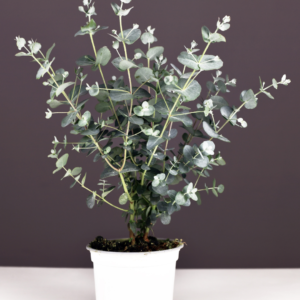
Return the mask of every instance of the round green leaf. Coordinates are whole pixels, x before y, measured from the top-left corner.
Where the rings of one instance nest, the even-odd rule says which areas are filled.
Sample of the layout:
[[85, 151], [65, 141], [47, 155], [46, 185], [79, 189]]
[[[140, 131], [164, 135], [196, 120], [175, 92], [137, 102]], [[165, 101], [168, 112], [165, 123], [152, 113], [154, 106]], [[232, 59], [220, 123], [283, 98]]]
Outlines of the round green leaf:
[[[139, 29], [128, 29], [123, 31], [124, 42], [129, 45], [133, 44], [135, 42], [140, 38], [141, 34], [141, 30]], [[119, 33], [119, 38], [122, 39], [122, 33]]]
[[204, 55], [199, 65], [202, 72], [203, 71], [216, 70], [221, 68], [223, 66], [223, 62], [218, 56], [208, 55]]
[[180, 63], [194, 70], [198, 71], [200, 70], [198, 62], [200, 58], [197, 55], [193, 54], [194, 55], [189, 54], [185, 51], [183, 52], [181, 52], [181, 53], [177, 58]]
[[125, 193], [123, 193], [119, 198], [119, 202], [121, 205], [125, 205], [127, 203], [128, 199], [128, 195]]
[[68, 87], [74, 84], [74, 82], [68, 82], [66, 83], [65, 83], [59, 86], [56, 90], [56, 96], [58, 96]]
[[247, 91], [243, 91], [241, 94], [240, 99], [242, 102], [246, 102], [245, 104], [245, 108], [250, 109], [254, 109], [257, 105], [257, 100], [255, 95], [252, 89], [251, 89]]
[[192, 101], [193, 101], [199, 97], [201, 93], [201, 89], [202, 91], [200, 84], [195, 80], [193, 80], [191, 84], [189, 84], [184, 90], [183, 88], [185, 85], [187, 81], [186, 79], [180, 79], [178, 83], [178, 85], [183, 89], [181, 90], [174, 90], [178, 93], [184, 96], [184, 98], [185, 102]]
[[99, 87], [96, 85], [92, 85], [90, 89], [89, 88], [89, 92], [90, 96], [95, 97], [99, 94]]
[[123, 70], [126, 70], [132, 68], [138, 68], [138, 66], [136, 64], [131, 61], [126, 60], [122, 60], [121, 62], [120, 60], [119, 68]]
[[212, 35], [211, 33], [209, 37], [210, 41], [211, 42], [213, 43], [218, 42], [226, 42], [226, 38], [222, 35], [218, 33], [212, 33]]
[[136, 78], [137, 82], [141, 84], [149, 80], [154, 76], [153, 72], [150, 68], [144, 67], [136, 71], [135, 76], [135, 80]]
[[154, 36], [149, 32], [146, 32], [142, 34], [141, 39], [142, 43], [146, 45], [150, 43], [153, 43], [155, 40]]
[[81, 173], [82, 169], [81, 167], [77, 167], [73, 169], [71, 173], [73, 176], [76, 176]]
[[[95, 205], [95, 198], [94, 194], [92, 194], [87, 198], [86, 203], [88, 207], [88, 208], [92, 209]], [[75, 182], [76, 184], [76, 181]]]
[[111, 110], [111, 107], [109, 103], [104, 101], [98, 101], [101, 102], [97, 104], [95, 108], [96, 111], [100, 113], [103, 113], [109, 110]]
[[223, 97], [219, 96], [213, 96], [210, 98], [213, 102], [213, 106], [216, 106], [215, 109], [220, 109], [225, 106], [229, 107], [228, 106], [228, 103], [227, 102]]
[[69, 155], [70, 154], [66, 153], [57, 160], [56, 165], [57, 168], [63, 168], [67, 163], [69, 156]]
[[134, 107], [134, 109], [133, 109], [135, 114], [138, 116], [143, 116], [143, 108], [140, 106], [136, 106], [138, 107]]
[[220, 110], [221, 114], [224, 118], [228, 120], [230, 117], [231, 116], [232, 116], [230, 120], [230, 123], [234, 126], [236, 125], [237, 119], [237, 115], [236, 113], [233, 117], [232, 115], [234, 112], [234, 111], [231, 107], [227, 106], [222, 106]]
[[156, 47], [150, 48], [147, 53], [147, 55], [146, 53], [148, 59], [153, 60], [157, 57], [159, 57], [164, 51], [164, 47], [158, 46]]
[[204, 25], [201, 29], [203, 39], [205, 43], [209, 43], [210, 41], [210, 30], [205, 26]]
[[111, 53], [109, 49], [105, 46], [98, 50], [95, 64], [99, 64], [103, 66], [107, 65], [107, 64], [111, 58]]
[[185, 197], [184, 197], [183, 193], [179, 192], [176, 194], [175, 200], [178, 205], [183, 205], [186, 201]]
[[162, 224], [166, 225], [170, 224], [171, 218], [171, 216], [166, 213], [162, 213], [160, 217]]
[[217, 189], [219, 193], [223, 193], [225, 188], [224, 185], [223, 186], [222, 184], [218, 186]]

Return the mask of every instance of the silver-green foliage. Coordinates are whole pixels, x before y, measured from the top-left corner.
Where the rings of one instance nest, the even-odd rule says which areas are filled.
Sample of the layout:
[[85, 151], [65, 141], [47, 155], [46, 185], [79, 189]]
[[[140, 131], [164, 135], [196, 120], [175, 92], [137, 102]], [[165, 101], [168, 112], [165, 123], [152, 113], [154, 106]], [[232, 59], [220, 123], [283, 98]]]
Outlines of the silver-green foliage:
[[[73, 177], [71, 188], [77, 184], [89, 192], [86, 202], [89, 208], [105, 203], [123, 212], [125, 218], [129, 217], [129, 227], [131, 239], [136, 234], [147, 234], [158, 218], [164, 225], [171, 223], [171, 215], [184, 207], [191, 206], [192, 200], [201, 205], [200, 192], [211, 191], [216, 196], [224, 192], [224, 185], [217, 185], [214, 179], [210, 189], [205, 183], [201, 190], [197, 186], [201, 178], [209, 178], [214, 167], [223, 166], [227, 164], [217, 150], [220, 141], [231, 142], [220, 133], [226, 124], [245, 129], [248, 124], [243, 118], [239, 117], [242, 108], [255, 109], [258, 104], [258, 96], [263, 93], [270, 98], [275, 99], [267, 90], [272, 87], [278, 89], [279, 85], [287, 85], [291, 82], [284, 75], [280, 81], [273, 79], [271, 85], [266, 87], [262, 80], [257, 94], [251, 88], [240, 93], [241, 106], [230, 105], [225, 99], [229, 89], [236, 86], [236, 79], [221, 78], [223, 62], [219, 56], [207, 54], [210, 44], [227, 41], [221, 33], [230, 28], [230, 16], [217, 21], [217, 29], [212, 33], [205, 25], [197, 36], [203, 36], [202, 54], [193, 40], [191, 46], [179, 54], [178, 62], [183, 65], [183, 71], [173, 64], [168, 68], [164, 47], [151, 45], [158, 41], [154, 34], [155, 30], [149, 25], [143, 34], [136, 23], [132, 28], [123, 30], [122, 18], [128, 15], [132, 9], [123, 7], [132, 0], [121, 0], [120, 4], [112, 3], [113, 12], [118, 16], [119, 30], [112, 30], [112, 48], [104, 45], [97, 51], [93, 36], [98, 32], [109, 27], [99, 26], [92, 17], [97, 16], [95, 7], [90, 0], [83, 0], [83, 5], [78, 8], [88, 18], [86, 22], [74, 36], [89, 35], [94, 51], [94, 56], [86, 54], [76, 61], [75, 80], [65, 81], [70, 73], [61, 68], [53, 71], [54, 58], [50, 59], [55, 43], [44, 55], [39, 42], [18, 37], [15, 41], [20, 52], [15, 56], [30, 56], [39, 66], [36, 79], [49, 76], [42, 84], [50, 89], [50, 98], [47, 102], [51, 109], [65, 108], [58, 112], [48, 109], [45, 118], [49, 119], [56, 114], [64, 114], [61, 122], [62, 128], [71, 125], [72, 142], [67, 142], [67, 136], [61, 142], [55, 137], [49, 157], [56, 160], [55, 173], [63, 169], [65, 173], [63, 178]], [[69, 153], [60, 154], [62, 149], [55, 150], [60, 145], [86, 155], [94, 155], [93, 162], [101, 160], [105, 165], [99, 182], [100, 192], [94, 191], [86, 186], [87, 173], [82, 177], [82, 167], [67, 168]], [[124, 190], [116, 205], [106, 197], [116, 188], [103, 179], [117, 175]], [[212, 81], [207, 82], [208, 93], [206, 98], [198, 81], [201, 71], [216, 71]], [[100, 83], [84, 84], [86, 67], [99, 72]], [[110, 63], [122, 74], [107, 81], [102, 68]], [[178, 135], [178, 130], [174, 128], [178, 122], [183, 129], [183, 143], [171, 142]], [[129, 57], [127, 47], [139, 41], [141, 49], [136, 47], [134, 57]], [[94, 100], [95, 114], [85, 109], [85, 104]], [[192, 111], [186, 103], [196, 101], [197, 111]], [[176, 186], [181, 181], [185, 182], [184, 188], [176, 190], [170, 186]], [[196, 180], [192, 182], [191, 174], [196, 175]], [[220, 116], [226, 120], [220, 125]], [[127, 80], [123, 75], [127, 73]]]

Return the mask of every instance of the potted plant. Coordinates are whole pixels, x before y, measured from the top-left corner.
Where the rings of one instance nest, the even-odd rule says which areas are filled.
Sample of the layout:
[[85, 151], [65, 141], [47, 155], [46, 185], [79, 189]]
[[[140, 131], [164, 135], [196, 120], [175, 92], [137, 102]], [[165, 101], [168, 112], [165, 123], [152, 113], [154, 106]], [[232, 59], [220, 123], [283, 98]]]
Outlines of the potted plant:
[[[95, 6], [88, 0], [83, 0], [83, 5], [78, 8], [89, 19], [74, 36], [89, 35], [95, 56], [86, 55], [76, 60], [75, 80], [68, 81], [69, 72], [62, 69], [54, 69], [51, 54], [55, 44], [44, 54], [41, 50], [41, 44], [33, 40], [26, 42], [24, 38], [16, 37], [17, 48], [25, 51], [15, 55], [31, 57], [39, 66], [36, 78], [48, 77], [42, 84], [50, 89], [50, 99], [46, 101], [50, 107], [46, 113], [47, 120], [55, 114], [62, 114], [61, 127], [71, 127], [72, 142], [77, 137], [77, 142], [68, 143], [67, 136], [60, 142], [55, 136], [49, 157], [55, 159], [56, 168], [53, 173], [64, 170], [64, 178], [71, 177], [73, 181], [71, 188], [77, 184], [88, 192], [86, 203], [91, 210], [95, 205], [107, 204], [121, 211], [128, 227], [128, 238], [123, 240], [108, 240], [99, 236], [88, 245], [94, 267], [97, 299], [172, 299], [176, 262], [183, 244], [182, 240], [162, 240], [151, 236], [150, 231], [159, 218], [164, 225], [170, 224], [172, 214], [191, 205], [193, 201], [201, 204], [201, 192], [212, 192], [216, 197], [224, 191], [224, 186], [213, 181], [211, 186], [199, 185], [201, 177], [208, 178], [213, 167], [224, 166], [226, 162], [216, 149], [216, 142], [230, 142], [220, 131], [228, 124], [234, 127], [247, 128], [247, 123], [240, 115], [242, 108], [253, 109], [257, 107], [259, 94], [274, 98], [267, 90], [273, 86], [276, 90], [279, 85], [287, 85], [291, 82], [284, 75], [279, 83], [274, 79], [268, 87], [261, 81], [257, 94], [251, 89], [241, 92], [241, 106], [230, 106], [223, 96], [236, 85], [236, 80], [221, 77], [223, 63], [219, 56], [207, 55], [210, 44], [227, 41], [221, 33], [230, 28], [230, 16], [217, 21], [216, 29], [212, 33], [206, 26], [202, 27], [202, 36], [204, 43], [204, 51], [200, 52], [195, 41], [178, 56], [178, 61], [184, 70], [172, 64], [168, 66], [163, 47], [153, 45], [157, 40], [150, 25], [143, 34], [136, 23], [130, 28], [123, 31], [122, 18], [130, 13], [131, 9], [123, 7], [132, 0], [122, 0], [120, 5], [113, 3], [112, 8], [119, 20], [120, 30], [112, 30], [112, 50], [105, 46], [97, 50], [93, 35], [109, 27], [97, 25], [93, 18], [96, 14]], [[90, 188], [87, 183], [87, 173], [80, 167], [72, 167], [67, 164], [69, 153], [62, 154], [59, 145], [87, 155], [94, 155], [94, 162], [102, 161], [104, 168], [97, 188]], [[198, 81], [200, 72], [217, 70], [213, 80], [206, 83], [208, 96], [200, 97], [202, 89]], [[109, 194], [115, 189], [106, 179], [113, 176], [119, 177], [119, 187], [123, 190], [118, 201], [109, 198]], [[84, 66], [99, 72], [101, 83], [85, 84]], [[106, 80], [103, 69], [110, 62], [123, 75]], [[168, 143], [178, 135], [178, 124], [183, 128], [182, 143], [171, 149]], [[128, 58], [127, 47], [140, 40], [144, 49], [136, 48], [134, 58]], [[85, 104], [92, 98], [95, 103], [96, 114], [85, 109]], [[145, 292], [149, 284], [155, 279], [155, 294]], [[196, 109], [191, 109], [189, 105], [191, 101], [196, 101]], [[182, 189], [176, 187], [181, 181], [186, 185]], [[226, 119], [221, 126], [219, 119]], [[58, 107], [63, 111], [53, 112]]]

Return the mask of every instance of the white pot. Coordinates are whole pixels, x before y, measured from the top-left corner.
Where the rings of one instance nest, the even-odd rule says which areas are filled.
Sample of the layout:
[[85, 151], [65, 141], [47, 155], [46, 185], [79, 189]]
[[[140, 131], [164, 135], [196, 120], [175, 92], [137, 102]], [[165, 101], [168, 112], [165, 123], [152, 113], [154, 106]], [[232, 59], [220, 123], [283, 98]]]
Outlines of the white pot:
[[183, 247], [183, 245], [173, 249], [150, 252], [111, 252], [95, 250], [87, 246], [87, 250], [91, 252], [91, 257], [94, 267], [94, 275], [96, 294], [96, 300], [172, 300], [173, 296], [176, 262], [179, 256], [179, 252]]

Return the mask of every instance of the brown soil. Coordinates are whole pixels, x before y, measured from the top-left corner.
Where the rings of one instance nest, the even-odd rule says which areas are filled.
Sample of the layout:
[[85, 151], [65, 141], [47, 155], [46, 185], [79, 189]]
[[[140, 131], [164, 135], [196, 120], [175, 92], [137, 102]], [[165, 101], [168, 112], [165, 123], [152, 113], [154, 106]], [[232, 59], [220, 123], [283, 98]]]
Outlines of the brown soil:
[[92, 249], [105, 251], [118, 252], [148, 252], [164, 250], [171, 249], [175, 248], [183, 243], [182, 240], [168, 240], [170, 239], [164, 240], [159, 240], [154, 237], [148, 236], [149, 242], [144, 241], [143, 237], [136, 236], [136, 243], [133, 247], [130, 240], [107, 240], [100, 236], [99, 236], [94, 240], [89, 245]]

